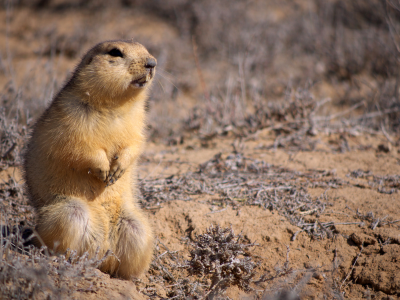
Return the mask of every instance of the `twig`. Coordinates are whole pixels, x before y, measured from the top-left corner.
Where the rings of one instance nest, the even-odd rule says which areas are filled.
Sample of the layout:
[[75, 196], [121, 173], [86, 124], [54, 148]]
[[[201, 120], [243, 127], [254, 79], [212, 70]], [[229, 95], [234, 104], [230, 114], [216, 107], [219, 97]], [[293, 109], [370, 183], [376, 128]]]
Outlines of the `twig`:
[[393, 140], [387, 132], [383, 123], [382, 121], [381, 123], [381, 129], [383, 134], [392, 145], [394, 144], [394, 141]]
[[153, 264], [154, 264], [162, 270], [169, 278], [175, 282], [177, 282], [177, 281], [171, 273], [161, 264], [160, 264], [153, 262]]
[[168, 254], [169, 254], [174, 258], [172, 259], [176, 260], [176, 258], [173, 254], [177, 252], [175, 251], [170, 251], [168, 247], [165, 245], [158, 239], [158, 242], [167, 250]]
[[[192, 36], [192, 40], [193, 52], [196, 66], [198, 73], [198, 74], [203, 91], [205, 98], [208, 102], [209, 105], [211, 103], [210, 96], [207, 89], [204, 79], [202, 71], [200, 65], [197, 52], [197, 47], [198, 49], [194, 36]], [[211, 112], [211, 108], [209, 106], [208, 108], [209, 112]]]
[[363, 249], [363, 243], [362, 243], [360, 251], [357, 256], [353, 264], [351, 269], [346, 276], [341, 285], [339, 288], [340, 291], [342, 287], [345, 282], [349, 277], [353, 270], [357, 261], [361, 254]]
[[356, 109], [362, 105], [365, 105], [365, 101], [362, 101], [354, 105], [348, 109], [342, 112], [330, 115], [331, 116], [323, 117], [316, 117], [312, 119], [315, 121], [323, 121], [321, 120], [329, 121], [341, 116], [342, 116]]
[[348, 217], [350, 217], [350, 215], [342, 212], [338, 212], [332, 210], [328, 211], [325, 213], [329, 215], [330, 214], [337, 214], [344, 215]]
[[324, 105], [329, 102], [331, 102], [332, 98], [328, 97], [326, 98], [325, 98], [321, 100], [316, 102], [316, 106], [315, 110], [318, 110], [316, 109]]
[[400, 218], [399, 220], [391, 221], [390, 221], [386, 223], [391, 224], [395, 223], [400, 222]]
[[169, 252], [167, 251], [165, 251], [165, 252], [161, 254], [158, 256], [157, 257], [155, 260], [159, 260], [159, 258], [160, 258]]
[[205, 215], [208, 215], [221, 212], [227, 210], [228, 206], [220, 210], [210, 212]]
[[383, 110], [383, 111], [369, 113], [355, 118], [352, 118], [351, 121], [357, 121], [361, 119], [372, 118], [381, 116], [387, 114], [400, 111], [400, 108], [395, 107], [397, 108]]
[[296, 226], [301, 227], [303, 227], [303, 229], [296, 231], [293, 235], [291, 239], [291, 241], [295, 241], [295, 238], [296, 240], [298, 234], [302, 232], [312, 230], [312, 229], [316, 230], [317, 223], [321, 226], [322, 229], [326, 229], [327, 227], [339, 225], [361, 225], [365, 223], [363, 222], [344, 222], [340, 223], [328, 222], [323, 223], [316, 222], [314, 223], [303, 223]]
[[318, 209], [316, 208], [306, 211], [302, 212], [299, 212], [300, 215], [306, 215], [311, 214], [316, 211], [318, 211]]
[[345, 222], [341, 223], [334, 223], [331, 225], [360, 225], [365, 223], [363, 222]]
[[204, 299], [211, 299], [214, 297], [207, 298], [210, 296], [212, 296], [212, 293], [217, 292], [220, 285], [225, 281], [227, 280], [225, 279], [220, 279], [209, 291], [205, 296]]

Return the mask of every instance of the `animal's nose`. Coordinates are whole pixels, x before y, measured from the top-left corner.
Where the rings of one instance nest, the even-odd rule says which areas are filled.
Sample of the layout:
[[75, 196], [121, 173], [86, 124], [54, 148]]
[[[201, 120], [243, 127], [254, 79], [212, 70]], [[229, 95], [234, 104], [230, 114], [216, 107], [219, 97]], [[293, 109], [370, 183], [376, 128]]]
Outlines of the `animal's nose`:
[[154, 68], [157, 64], [156, 60], [153, 58], [147, 58], [146, 65], [145, 63], [145, 68]]

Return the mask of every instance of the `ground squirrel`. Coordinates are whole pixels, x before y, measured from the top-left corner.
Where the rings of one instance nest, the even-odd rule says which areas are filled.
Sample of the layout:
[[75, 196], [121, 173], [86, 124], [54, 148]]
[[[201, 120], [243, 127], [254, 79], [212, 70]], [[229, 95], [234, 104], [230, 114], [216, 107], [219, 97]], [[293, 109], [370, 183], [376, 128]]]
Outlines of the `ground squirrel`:
[[37, 213], [37, 225], [36, 230], [41, 239], [49, 248], [57, 253], [64, 253], [67, 249], [76, 250], [80, 256], [87, 250], [91, 256], [99, 249], [102, 256], [110, 248], [117, 258], [111, 256], [99, 267], [102, 271], [127, 279], [140, 274], [149, 266], [152, 257], [153, 239], [151, 229], [136, 200], [136, 164], [144, 142], [145, 103], [149, 86], [155, 73], [156, 61], [141, 44], [128, 41], [109, 41], [98, 44], [85, 55], [68, 82], [55, 97], [51, 104], [35, 124], [24, 158], [24, 172], [28, 193]]

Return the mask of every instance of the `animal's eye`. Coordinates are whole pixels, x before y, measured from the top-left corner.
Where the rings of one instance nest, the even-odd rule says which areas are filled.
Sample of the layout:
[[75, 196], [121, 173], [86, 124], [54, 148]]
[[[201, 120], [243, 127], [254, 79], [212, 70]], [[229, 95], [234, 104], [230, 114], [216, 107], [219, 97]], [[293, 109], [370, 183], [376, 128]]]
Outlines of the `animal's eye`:
[[108, 53], [110, 55], [114, 57], [123, 57], [123, 56], [122, 52], [118, 49], [116, 48], [111, 49]]

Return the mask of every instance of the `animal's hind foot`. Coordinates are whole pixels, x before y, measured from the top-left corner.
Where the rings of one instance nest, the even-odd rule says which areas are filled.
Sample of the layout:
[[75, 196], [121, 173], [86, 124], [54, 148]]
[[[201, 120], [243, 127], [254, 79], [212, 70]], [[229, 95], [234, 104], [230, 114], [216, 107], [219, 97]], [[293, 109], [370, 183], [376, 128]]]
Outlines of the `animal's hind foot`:
[[116, 273], [117, 276], [127, 279], [138, 276], [146, 270], [149, 266], [152, 258], [153, 238], [151, 230], [145, 219], [141, 218], [134, 219], [129, 217], [130, 218], [122, 218], [120, 221], [118, 230], [119, 234], [119, 239], [116, 246], [116, 254], [120, 261], [120, 266]]
[[102, 245], [104, 238], [104, 229], [101, 224], [95, 224], [91, 214], [90, 209], [86, 203], [79, 199], [75, 198], [65, 198], [64, 201], [43, 207], [38, 210], [38, 223], [36, 229], [40, 238], [50, 250], [53, 250], [57, 253], [63, 253], [69, 248], [76, 251], [80, 255], [87, 251], [92, 255], [98, 246]]

